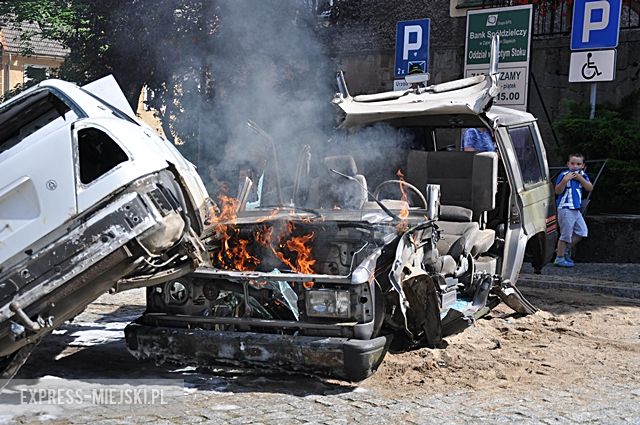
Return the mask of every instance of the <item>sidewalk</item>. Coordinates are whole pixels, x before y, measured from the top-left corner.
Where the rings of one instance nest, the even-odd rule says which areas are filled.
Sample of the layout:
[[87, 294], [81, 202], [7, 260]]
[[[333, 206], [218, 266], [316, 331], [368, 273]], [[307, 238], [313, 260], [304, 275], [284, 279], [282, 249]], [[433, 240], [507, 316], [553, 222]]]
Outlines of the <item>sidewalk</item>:
[[522, 286], [549, 289], [572, 289], [621, 297], [640, 299], [640, 264], [634, 263], [576, 263], [574, 268], [562, 268], [549, 265], [545, 266], [540, 275], [534, 274], [530, 264], [525, 264], [517, 284]]

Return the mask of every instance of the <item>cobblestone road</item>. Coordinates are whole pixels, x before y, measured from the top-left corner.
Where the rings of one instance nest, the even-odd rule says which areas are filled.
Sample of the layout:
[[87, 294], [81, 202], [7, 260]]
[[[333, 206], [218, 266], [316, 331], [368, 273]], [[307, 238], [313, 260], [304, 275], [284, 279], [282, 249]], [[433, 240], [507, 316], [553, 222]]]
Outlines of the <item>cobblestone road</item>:
[[[543, 381], [538, 385], [500, 387], [499, 381], [487, 371], [478, 370], [477, 382], [496, 380], [495, 385], [481, 389], [443, 390], [429, 385], [429, 375], [425, 375], [424, 391], [414, 387], [391, 387], [386, 391], [384, 385], [370, 388], [343, 383], [322, 381], [310, 377], [253, 371], [220, 370], [209, 374], [189, 369], [178, 371], [137, 361], [126, 351], [121, 331], [123, 326], [142, 311], [144, 299], [143, 291], [131, 291], [114, 296], [103, 296], [72, 323], [55, 332], [44, 341], [17, 377], [24, 379], [51, 376], [59, 377], [68, 385], [105, 378], [128, 380], [138, 378], [168, 378], [184, 380], [184, 388], [170, 409], [160, 409], [155, 406], [138, 406], [134, 407], [93, 405], [81, 409], [56, 406], [29, 406], [29, 411], [14, 406], [0, 405], [0, 423], [64, 423], [101, 425], [127, 423], [181, 424], [186, 423], [338, 424], [437, 423], [475, 424], [480, 423], [560, 424], [589, 423], [614, 424], [640, 424], [640, 383], [637, 378], [637, 370], [616, 370], [616, 383], [586, 372], [591, 379], [584, 379], [579, 386], [567, 384], [560, 371], [554, 384]], [[619, 281], [636, 282], [640, 266], [619, 268], [623, 276]], [[598, 269], [610, 279], [616, 279], [615, 271], [595, 267], [590, 271], [582, 269], [585, 276], [593, 279]], [[566, 280], [579, 280], [582, 274], [578, 272]], [[553, 271], [557, 279], [565, 271]], [[629, 356], [637, 356], [637, 352], [628, 352]]]
[[489, 394], [470, 391], [426, 396], [414, 395], [406, 397], [398, 393], [396, 397], [381, 396], [374, 391], [354, 389], [345, 391], [327, 388], [323, 393], [303, 395], [287, 394], [287, 385], [283, 385], [279, 393], [253, 391], [247, 388], [237, 394], [220, 387], [221, 382], [216, 382], [217, 390], [201, 387], [184, 396], [183, 406], [161, 412], [138, 407], [133, 411], [122, 408], [92, 407], [81, 412], [70, 411], [62, 414], [54, 409], [44, 409], [39, 413], [10, 419], [19, 423], [41, 422], [102, 425], [128, 423], [178, 424], [183, 423], [268, 424], [389, 424], [404, 423], [427, 424], [475, 424], [480, 423], [503, 424], [577, 424], [591, 423], [614, 424], [640, 424], [640, 386], [632, 389], [627, 385], [608, 385], [602, 382], [595, 382], [589, 387], [568, 389], [543, 387], [534, 392], [524, 393], [509, 391]]

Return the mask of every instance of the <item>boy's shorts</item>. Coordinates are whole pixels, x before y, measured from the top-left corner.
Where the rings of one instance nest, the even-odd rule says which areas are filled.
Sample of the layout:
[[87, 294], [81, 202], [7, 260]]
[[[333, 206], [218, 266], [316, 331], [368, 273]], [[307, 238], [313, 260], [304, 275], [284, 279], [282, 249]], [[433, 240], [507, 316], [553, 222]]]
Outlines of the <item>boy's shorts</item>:
[[572, 235], [575, 234], [582, 237], [587, 237], [588, 231], [586, 224], [580, 210], [565, 208], [560, 208], [558, 211], [558, 222], [560, 229], [560, 240], [568, 243], [572, 243]]

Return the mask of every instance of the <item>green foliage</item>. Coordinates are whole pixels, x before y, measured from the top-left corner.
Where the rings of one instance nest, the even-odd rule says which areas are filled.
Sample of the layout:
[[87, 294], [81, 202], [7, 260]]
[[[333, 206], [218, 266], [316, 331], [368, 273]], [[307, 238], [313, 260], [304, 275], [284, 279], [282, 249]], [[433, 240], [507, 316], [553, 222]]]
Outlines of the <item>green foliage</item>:
[[[291, 143], [317, 139], [325, 122], [332, 126], [330, 98], [333, 94], [333, 84], [321, 44], [314, 42], [318, 24], [311, 2], [296, 0], [41, 0], [0, 1], [0, 16], [11, 25], [19, 26], [24, 21], [38, 23], [39, 36], [60, 41], [72, 51], [60, 69], [59, 78], [82, 85], [112, 73], [135, 111], [143, 87], [147, 87], [153, 95], [147, 98], [147, 104], [156, 111], [167, 139], [177, 144], [182, 153], [200, 168], [203, 177], [213, 174], [233, 174], [229, 164], [256, 155], [263, 145], [247, 147], [247, 119], [256, 120], [276, 141], [288, 144], [287, 151], [294, 151]], [[23, 33], [24, 53], [28, 54], [33, 33]]]
[[[561, 136], [562, 142], [561, 149], [564, 157], [573, 152], [582, 152], [586, 159], [610, 159], [604, 172], [595, 187], [589, 212], [614, 213], [640, 213], [640, 122], [633, 115], [640, 100], [640, 89], [636, 91], [622, 100], [619, 105], [598, 105], [595, 118], [589, 121], [589, 105], [573, 102], [567, 102], [568, 113], [555, 122], [555, 127]], [[593, 172], [589, 173], [593, 179]]]

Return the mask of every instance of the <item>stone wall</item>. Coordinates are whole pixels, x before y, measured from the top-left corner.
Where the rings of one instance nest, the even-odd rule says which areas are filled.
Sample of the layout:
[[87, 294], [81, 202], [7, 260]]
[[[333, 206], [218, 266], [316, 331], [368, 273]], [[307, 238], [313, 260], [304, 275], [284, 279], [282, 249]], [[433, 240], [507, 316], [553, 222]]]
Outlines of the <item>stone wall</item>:
[[640, 215], [596, 215], [587, 216], [586, 220], [589, 230], [589, 237], [580, 242], [577, 246], [576, 261], [585, 262], [640, 263]]
[[[331, 41], [337, 67], [345, 71], [345, 78], [352, 94], [371, 93], [393, 89], [395, 21], [428, 17], [432, 19], [432, 32], [429, 65], [431, 77], [430, 84], [461, 78], [463, 74], [466, 18], [450, 18], [447, 10], [437, 1], [428, 1], [423, 3], [417, 3], [411, 8], [391, 8], [382, 15], [386, 18], [381, 22], [380, 14], [372, 13], [354, 24], [331, 29]], [[570, 51], [570, 39], [568, 35], [534, 36], [532, 46], [531, 71], [541, 92], [539, 96], [531, 79], [529, 87], [529, 111], [537, 117], [551, 165], [562, 165], [566, 160], [559, 155], [557, 141], [553, 138], [552, 124], [565, 110], [564, 101], [569, 99], [589, 103], [590, 84], [568, 82]], [[598, 103], [617, 103], [623, 97], [640, 87], [640, 29], [621, 30], [617, 58], [616, 81], [597, 84]], [[541, 96], [549, 115], [547, 119], [541, 100]]]

